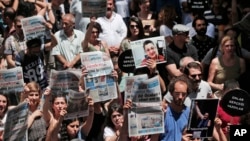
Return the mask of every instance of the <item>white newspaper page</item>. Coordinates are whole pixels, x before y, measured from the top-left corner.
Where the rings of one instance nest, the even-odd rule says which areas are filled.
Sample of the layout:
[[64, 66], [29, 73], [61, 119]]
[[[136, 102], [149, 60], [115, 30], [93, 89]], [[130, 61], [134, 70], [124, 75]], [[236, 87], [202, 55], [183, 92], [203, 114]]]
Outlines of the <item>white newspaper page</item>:
[[87, 94], [84, 92], [79, 92], [71, 90], [68, 95], [67, 102], [68, 106], [67, 110], [67, 114], [65, 115], [64, 119], [72, 119], [80, 117], [84, 117], [88, 116], [89, 112], [88, 113], [88, 109]]
[[106, 0], [82, 0], [82, 16], [85, 17], [90, 17], [92, 16], [101, 17], [106, 15]]
[[164, 133], [164, 113], [162, 112], [161, 103], [162, 99], [161, 97], [161, 93], [160, 84], [158, 76], [145, 80], [138, 80], [134, 82], [134, 85], [132, 89], [132, 104], [133, 102], [132, 108], [129, 112], [128, 117], [128, 124], [129, 136], [135, 136], [148, 135], [153, 134]]
[[10, 101], [9, 105], [16, 105], [18, 104], [20, 100], [19, 101], [20, 94], [23, 90], [24, 86], [23, 72], [21, 67], [17, 67], [15, 68], [4, 70], [0, 70], [0, 92], [4, 94], [8, 95], [8, 97]]
[[24, 102], [23, 102], [16, 107], [8, 111], [7, 119], [5, 124], [4, 137], [3, 135], [4, 141], [25, 141], [27, 128], [28, 110], [28, 103]]
[[60, 93], [68, 93], [69, 89], [70, 90], [78, 91], [79, 90], [78, 83], [80, 79], [82, 73], [80, 69], [72, 70], [62, 70], [64, 71], [51, 70], [49, 85], [53, 94]]
[[25, 37], [26, 40], [30, 40], [35, 38], [39, 38], [45, 36], [50, 36], [46, 30], [45, 21], [45, 20], [42, 16], [38, 15], [30, 17], [29, 17], [22, 19], [21, 20], [23, 30]]
[[125, 96], [124, 97], [124, 103], [125, 103], [127, 99], [132, 99], [132, 94], [133, 94], [132, 92], [135, 80], [136, 81], [143, 81], [148, 79], [148, 78], [147, 74], [143, 74], [141, 75], [129, 76], [125, 78], [125, 84], [126, 88], [124, 92]]
[[105, 53], [98, 51], [93, 52], [81, 53], [81, 61], [83, 66], [88, 70], [88, 74], [84, 79], [85, 89], [88, 90], [90, 96], [93, 98], [94, 102], [97, 102], [104, 101], [117, 98], [117, 85], [115, 79], [111, 75], [111, 73], [113, 69], [113, 65], [110, 57]]

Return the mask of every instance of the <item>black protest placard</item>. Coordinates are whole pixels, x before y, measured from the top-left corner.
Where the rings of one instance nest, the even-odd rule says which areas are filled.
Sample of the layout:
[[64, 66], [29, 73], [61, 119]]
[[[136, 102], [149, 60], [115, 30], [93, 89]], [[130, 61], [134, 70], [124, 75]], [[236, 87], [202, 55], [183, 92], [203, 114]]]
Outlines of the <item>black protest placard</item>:
[[131, 50], [127, 50], [122, 53], [120, 55], [118, 59], [118, 65], [121, 70], [122, 71], [128, 73], [133, 73], [135, 69], [135, 65], [133, 55]]
[[234, 116], [240, 116], [245, 114], [249, 112], [250, 110], [250, 94], [245, 91], [241, 89], [233, 89], [235, 90], [231, 90], [225, 94], [221, 100], [220, 105], [226, 113], [227, 112], [229, 115]]

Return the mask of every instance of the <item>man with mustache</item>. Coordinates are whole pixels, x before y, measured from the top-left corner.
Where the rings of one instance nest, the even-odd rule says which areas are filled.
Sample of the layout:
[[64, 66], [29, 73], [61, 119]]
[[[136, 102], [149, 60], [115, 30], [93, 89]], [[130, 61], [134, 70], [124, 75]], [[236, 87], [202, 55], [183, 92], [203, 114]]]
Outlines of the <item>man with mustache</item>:
[[[200, 63], [196, 61], [191, 61], [193, 62], [188, 63], [185, 67], [183, 71], [184, 74], [188, 76], [192, 83], [192, 91], [187, 97], [185, 100], [184, 104], [189, 107], [191, 106], [191, 99], [202, 99], [211, 98], [215, 97], [213, 96], [211, 88], [207, 82], [202, 80], [202, 68]], [[164, 102], [171, 103], [173, 99], [169, 92], [164, 96]]]
[[216, 44], [215, 40], [207, 35], [206, 34], [207, 30], [208, 22], [203, 16], [198, 16], [193, 20], [192, 25], [196, 32], [196, 35], [192, 37], [191, 43], [195, 46], [198, 52], [198, 60], [201, 61], [209, 50], [211, 49], [209, 48], [213, 48], [217, 45]]
[[108, 45], [111, 57], [115, 56], [119, 54], [120, 46], [121, 41], [126, 37], [127, 33], [127, 29], [126, 25], [123, 20], [122, 16], [114, 12], [114, 0], [107, 0], [106, 5], [107, 5], [106, 16], [102, 17], [100, 17], [96, 20], [101, 26], [103, 30], [103, 31], [100, 35], [101, 40], [105, 40]]

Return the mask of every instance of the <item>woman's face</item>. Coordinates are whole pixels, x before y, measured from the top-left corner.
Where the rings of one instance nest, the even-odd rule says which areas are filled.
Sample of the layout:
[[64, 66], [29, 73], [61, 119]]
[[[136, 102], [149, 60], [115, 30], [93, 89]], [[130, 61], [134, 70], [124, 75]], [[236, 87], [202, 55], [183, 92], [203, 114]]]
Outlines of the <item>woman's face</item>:
[[113, 124], [116, 126], [114, 127], [122, 127], [124, 119], [122, 114], [116, 111], [114, 111], [111, 116]]
[[0, 96], [0, 115], [2, 115], [7, 107], [7, 100], [5, 96], [1, 95]]
[[55, 113], [55, 114], [59, 114], [62, 110], [66, 110], [67, 108], [67, 106], [66, 101], [64, 97], [58, 97], [56, 98], [55, 99], [53, 105], [53, 109]]
[[226, 54], [234, 54], [235, 52], [235, 46], [233, 41], [232, 40], [228, 40], [228, 42], [227, 40], [223, 46], [223, 52]]
[[145, 45], [145, 51], [148, 57], [152, 59], [156, 59], [157, 58], [157, 54], [155, 50], [155, 46], [151, 43], [149, 43]]
[[37, 106], [38, 105], [40, 101], [40, 97], [39, 92], [37, 92], [31, 91], [30, 93], [29, 91], [28, 98], [29, 102], [29, 106]]
[[68, 135], [72, 138], [75, 138], [76, 137], [79, 130], [79, 128], [80, 124], [78, 120], [76, 121], [71, 122], [68, 126], [67, 124], [67, 131]]
[[99, 32], [97, 28], [93, 28], [92, 30], [91, 37], [94, 41], [95, 40], [99, 37]]
[[142, 2], [139, 6], [140, 10], [145, 12], [149, 12], [150, 10], [150, 0], [144, 0], [144, 2]]
[[130, 31], [132, 36], [138, 36], [139, 32], [139, 27], [137, 23], [132, 21], [130, 23]]

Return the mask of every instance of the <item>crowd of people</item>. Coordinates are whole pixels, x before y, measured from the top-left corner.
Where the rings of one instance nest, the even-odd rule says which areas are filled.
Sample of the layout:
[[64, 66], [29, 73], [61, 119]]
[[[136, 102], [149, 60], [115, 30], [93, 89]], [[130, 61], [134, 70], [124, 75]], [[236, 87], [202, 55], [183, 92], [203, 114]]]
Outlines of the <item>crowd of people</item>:
[[[204, 139], [189, 133], [187, 129], [188, 119], [191, 109], [192, 99], [207, 99], [211, 98], [221, 100], [230, 89], [241, 89], [250, 94], [250, 89], [248, 85], [250, 81], [250, 30], [245, 28], [243, 18], [250, 15], [250, 2], [245, 0], [208, 0], [208, 5], [200, 9], [192, 7], [192, 1], [184, 0], [106, 0], [106, 16], [98, 17], [94, 14], [89, 17], [82, 17], [82, 0], [1, 0], [0, 5], [0, 32], [1, 36], [0, 53], [0, 69], [10, 69], [22, 66], [25, 85], [24, 90], [19, 96], [20, 102], [28, 102], [28, 113], [27, 132], [29, 141], [62, 141], [75, 140], [98, 141], [187, 141], [197, 140], [229, 141], [230, 125], [250, 124], [250, 111], [242, 116], [233, 116], [223, 110], [219, 103], [215, 119], [205, 123], [200, 122], [200, 126], [214, 125], [212, 137]], [[112, 59], [114, 69], [111, 75], [115, 78], [118, 91], [118, 98], [101, 102], [93, 102], [91, 95], [87, 97], [89, 114], [87, 117], [70, 119], [65, 120], [64, 117], [67, 113], [67, 98], [63, 95], [52, 95], [49, 87], [49, 72], [53, 69], [60, 71], [71, 69], [78, 69], [83, 73], [79, 83], [79, 92], [85, 91], [84, 81], [81, 79], [88, 74], [87, 69], [82, 67], [80, 54], [84, 52], [93, 52], [98, 51], [103, 52]], [[164, 133], [143, 136], [129, 137], [128, 132], [128, 112], [133, 106], [133, 102], [130, 98], [124, 101], [125, 79], [129, 76], [138, 75], [147, 74], [149, 79], [158, 75], [160, 84], [162, 100], [162, 109], [164, 113]], [[130, 73], [124, 72], [118, 66], [119, 55], [126, 51], [131, 49], [130, 42], [148, 38], [143, 47], [147, 56], [142, 62], [145, 67], [137, 69]], [[26, 40], [22, 27], [22, 19], [38, 15], [44, 17], [46, 27], [50, 33], [50, 37], [37, 38]], [[4, 126], [9, 109], [15, 107], [18, 103], [9, 103], [11, 97], [0, 91], [0, 140], [3, 140]], [[166, 47], [162, 55], [155, 55], [156, 45], [149, 38], [159, 36], [164, 36]], [[209, 113], [202, 114], [198, 111], [201, 121], [209, 118]], [[158, 64], [157, 59], [166, 62]], [[44, 104], [40, 103], [44, 97]]]

